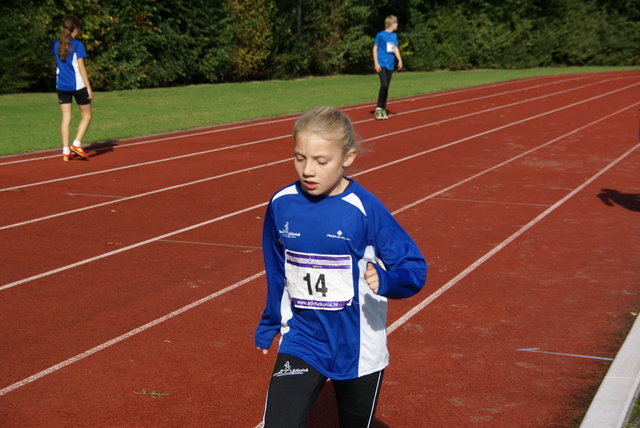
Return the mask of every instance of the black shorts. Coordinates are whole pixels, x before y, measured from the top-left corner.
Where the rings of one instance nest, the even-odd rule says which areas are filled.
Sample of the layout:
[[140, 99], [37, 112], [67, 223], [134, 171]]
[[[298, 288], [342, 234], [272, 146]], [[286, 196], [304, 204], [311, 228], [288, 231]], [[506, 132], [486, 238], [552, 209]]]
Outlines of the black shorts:
[[[264, 418], [264, 428], [295, 428], [306, 427], [307, 419], [313, 404], [327, 380], [321, 373], [301, 359], [291, 355], [279, 353], [277, 359], [268, 392]], [[335, 391], [341, 427], [360, 428], [366, 428], [373, 427], [373, 418], [376, 408], [384, 370], [355, 379], [339, 381], [331, 380]]]
[[73, 91], [65, 91], [57, 90], [59, 104], [67, 104], [72, 103], [72, 99], [75, 99], [78, 105], [86, 105], [91, 103], [91, 100], [88, 99], [88, 91], [86, 87], [81, 89]]

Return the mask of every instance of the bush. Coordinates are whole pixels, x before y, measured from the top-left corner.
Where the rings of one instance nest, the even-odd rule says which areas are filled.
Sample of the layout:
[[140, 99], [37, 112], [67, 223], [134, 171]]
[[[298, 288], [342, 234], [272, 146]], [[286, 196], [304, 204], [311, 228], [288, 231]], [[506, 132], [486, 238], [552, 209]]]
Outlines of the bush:
[[400, 19], [399, 39], [405, 65], [408, 70], [423, 71], [438, 69], [462, 70], [476, 68], [516, 68], [561, 65], [636, 65], [640, 63], [640, 5], [637, 1], [573, 0], [292, 0], [8, 0], [0, 3], [0, 93], [27, 91], [51, 91], [55, 89], [55, 64], [51, 51], [52, 42], [59, 36], [61, 22], [66, 14], [73, 13], [83, 21], [81, 37], [88, 53], [87, 66], [94, 90], [110, 90], [161, 87], [202, 83], [372, 72], [371, 50], [375, 34], [383, 28], [384, 16], [393, 13]]

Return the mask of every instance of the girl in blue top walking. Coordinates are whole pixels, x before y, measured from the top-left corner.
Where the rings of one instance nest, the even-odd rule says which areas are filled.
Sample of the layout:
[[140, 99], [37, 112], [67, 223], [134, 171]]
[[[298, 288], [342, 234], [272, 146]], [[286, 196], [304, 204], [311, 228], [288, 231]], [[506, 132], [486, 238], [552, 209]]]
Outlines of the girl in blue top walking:
[[[86, 52], [83, 44], [75, 39], [79, 33], [79, 20], [74, 16], [67, 16], [64, 20], [60, 38], [54, 42], [52, 52], [56, 59], [56, 87], [62, 115], [61, 126], [61, 133], [63, 148], [63, 160], [68, 161], [71, 157], [71, 152], [84, 158], [89, 157], [82, 148], [81, 142], [91, 122], [92, 117], [91, 102], [93, 94], [85, 66], [84, 58], [86, 57]], [[81, 118], [73, 144], [69, 145], [72, 110], [72, 101], [74, 97], [80, 109]]]
[[355, 134], [351, 123], [345, 114], [333, 107], [320, 107], [305, 112], [294, 125], [294, 166], [299, 180], [281, 189], [271, 199], [266, 212], [263, 229], [263, 250], [267, 283], [266, 307], [255, 333], [255, 345], [266, 355], [276, 335], [280, 333], [278, 353], [268, 392], [264, 420], [264, 428], [300, 428], [305, 426], [313, 403], [327, 380], [331, 379], [335, 391], [341, 428], [371, 428], [384, 372], [389, 360], [386, 337], [387, 298], [398, 299], [412, 296], [422, 288], [426, 279], [427, 265], [416, 244], [376, 197], [356, 182], [344, 176], [344, 170], [354, 162], [357, 152]]
[[394, 15], [390, 15], [385, 20], [385, 30], [378, 33], [372, 50], [375, 70], [379, 75], [381, 85], [379, 91], [377, 107], [375, 113], [375, 120], [388, 119], [388, 114], [386, 110], [386, 106], [389, 88], [393, 72], [395, 68], [395, 58], [398, 62], [397, 69], [401, 70], [403, 66], [402, 60], [398, 46], [398, 41], [396, 31], [398, 27], [398, 20]]

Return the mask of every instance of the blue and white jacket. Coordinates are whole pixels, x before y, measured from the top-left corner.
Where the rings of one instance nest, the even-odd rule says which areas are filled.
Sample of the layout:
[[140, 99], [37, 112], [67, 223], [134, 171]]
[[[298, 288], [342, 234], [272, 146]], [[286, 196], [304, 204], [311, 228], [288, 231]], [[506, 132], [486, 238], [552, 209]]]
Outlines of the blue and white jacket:
[[[307, 194], [295, 183], [277, 192], [270, 201], [264, 220], [263, 247], [267, 281], [267, 303], [255, 335], [255, 346], [268, 350], [277, 333], [281, 333], [279, 352], [293, 355], [304, 360], [328, 378], [336, 380], [354, 379], [383, 369], [388, 365], [389, 357], [386, 341], [387, 298], [399, 299], [412, 296], [422, 288], [426, 280], [427, 264], [416, 244], [376, 197], [353, 180], [347, 190], [338, 195], [318, 197]], [[363, 277], [369, 263], [375, 264], [380, 280], [378, 294], [373, 293]]]

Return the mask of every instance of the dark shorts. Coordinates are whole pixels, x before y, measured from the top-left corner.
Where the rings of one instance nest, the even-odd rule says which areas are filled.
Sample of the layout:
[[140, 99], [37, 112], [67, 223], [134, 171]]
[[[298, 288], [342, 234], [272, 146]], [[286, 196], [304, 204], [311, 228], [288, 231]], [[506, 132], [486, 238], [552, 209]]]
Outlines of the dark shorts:
[[[286, 354], [279, 353], [277, 359], [268, 392], [264, 418], [265, 428], [295, 428], [306, 427], [307, 419], [313, 404], [328, 379], [302, 359]], [[340, 422], [340, 427], [359, 428], [368, 428], [373, 427], [375, 412], [384, 371], [380, 371], [356, 379], [340, 381], [332, 381], [336, 397]]]
[[75, 99], [78, 105], [86, 105], [91, 103], [91, 100], [88, 99], [88, 91], [86, 87], [81, 89], [73, 91], [65, 91], [57, 90], [59, 104], [67, 104], [72, 103], [72, 100]]

